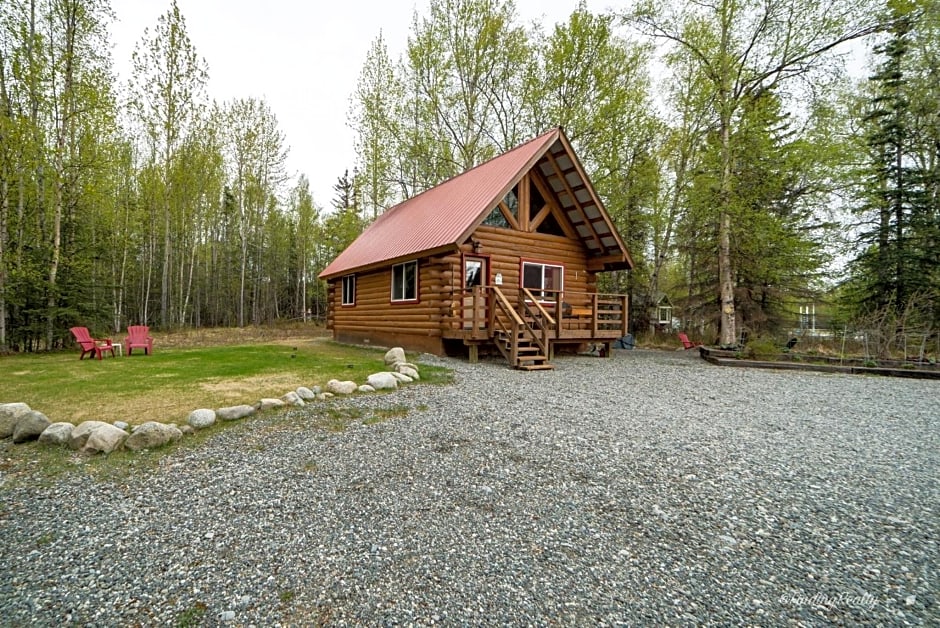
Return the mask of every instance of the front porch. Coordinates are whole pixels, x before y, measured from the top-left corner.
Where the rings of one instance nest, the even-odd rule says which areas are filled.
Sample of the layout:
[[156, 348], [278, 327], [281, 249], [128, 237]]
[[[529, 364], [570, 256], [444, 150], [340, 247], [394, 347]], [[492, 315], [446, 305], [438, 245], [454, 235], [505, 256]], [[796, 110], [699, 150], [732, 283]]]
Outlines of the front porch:
[[628, 301], [626, 295], [591, 293], [575, 293], [549, 290], [531, 291], [523, 288], [519, 294], [519, 303], [513, 304], [498, 286], [475, 286], [454, 309], [443, 333], [444, 339], [460, 339], [468, 349], [470, 361], [474, 363], [478, 359], [480, 347], [495, 346], [514, 368], [529, 370], [553, 368], [550, 362], [558, 345], [601, 345], [601, 355], [610, 356], [612, 342], [627, 334], [628, 316]]

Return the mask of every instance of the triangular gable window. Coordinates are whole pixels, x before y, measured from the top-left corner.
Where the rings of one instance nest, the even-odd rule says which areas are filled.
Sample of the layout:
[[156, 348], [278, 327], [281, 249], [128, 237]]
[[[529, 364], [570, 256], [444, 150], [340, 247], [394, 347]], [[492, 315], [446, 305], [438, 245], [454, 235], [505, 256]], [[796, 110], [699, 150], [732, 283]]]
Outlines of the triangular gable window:
[[566, 234], [556, 219], [553, 213], [549, 213], [536, 228], [536, 232], [544, 234], [560, 236], [565, 236]]
[[498, 205], [497, 205], [482, 223], [485, 225], [502, 228], [510, 228], [510, 226], [502, 211]]
[[518, 211], [519, 211], [518, 204], [517, 188], [515, 187], [509, 191], [503, 201], [503, 202], [509, 210], [513, 217], [517, 220], [519, 216]]

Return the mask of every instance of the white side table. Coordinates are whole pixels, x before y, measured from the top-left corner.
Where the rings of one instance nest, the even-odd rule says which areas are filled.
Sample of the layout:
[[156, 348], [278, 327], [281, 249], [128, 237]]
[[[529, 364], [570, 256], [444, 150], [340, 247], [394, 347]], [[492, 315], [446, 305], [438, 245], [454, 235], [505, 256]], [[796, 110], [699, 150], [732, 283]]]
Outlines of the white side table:
[[116, 351], [119, 357], [123, 357], [123, 348], [121, 343], [112, 343], [112, 346]]

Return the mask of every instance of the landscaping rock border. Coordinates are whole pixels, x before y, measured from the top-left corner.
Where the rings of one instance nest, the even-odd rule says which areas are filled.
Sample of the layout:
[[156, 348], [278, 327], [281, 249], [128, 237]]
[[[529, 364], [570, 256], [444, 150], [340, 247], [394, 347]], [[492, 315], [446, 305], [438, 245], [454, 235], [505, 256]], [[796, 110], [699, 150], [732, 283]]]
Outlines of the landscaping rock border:
[[136, 451], [158, 448], [178, 441], [186, 434], [212, 426], [217, 420], [230, 421], [251, 417], [259, 411], [288, 407], [304, 407], [308, 402], [329, 400], [337, 396], [347, 396], [356, 393], [373, 393], [379, 390], [395, 390], [401, 384], [420, 380], [417, 366], [407, 362], [404, 350], [398, 346], [386, 352], [383, 362], [392, 370], [374, 373], [361, 385], [351, 381], [330, 380], [323, 391], [320, 386], [301, 386], [277, 398], [263, 398], [253, 405], [244, 404], [216, 409], [196, 409], [189, 414], [186, 425], [180, 427], [175, 424], [150, 421], [137, 426], [129, 426], [126, 422], [118, 420], [111, 423], [100, 421], [85, 421], [76, 426], [69, 422], [52, 422], [42, 413], [34, 410], [25, 402], [0, 403], [0, 438], [12, 437], [13, 443], [17, 444], [37, 440], [43, 444], [66, 446], [86, 454], [109, 453], [125, 448]]

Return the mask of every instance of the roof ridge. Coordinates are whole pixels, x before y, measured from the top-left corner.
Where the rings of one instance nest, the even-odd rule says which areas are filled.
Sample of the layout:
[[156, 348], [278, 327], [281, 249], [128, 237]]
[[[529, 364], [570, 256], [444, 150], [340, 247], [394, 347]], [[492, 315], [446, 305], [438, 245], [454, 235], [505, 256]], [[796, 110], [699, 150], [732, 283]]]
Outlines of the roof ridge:
[[421, 192], [398, 203], [384, 212], [373, 223], [378, 222], [385, 216], [395, 211], [402, 206], [409, 203], [434, 190], [455, 180], [471, 173], [478, 169], [483, 167], [492, 162], [507, 156], [525, 147], [534, 142], [545, 139], [548, 135], [561, 130], [561, 127], [553, 127], [553, 128], [504, 152], [494, 156], [487, 160], [471, 168], [444, 180], [426, 189]]

